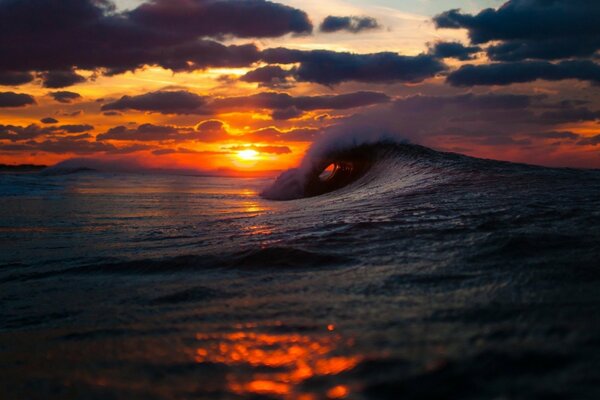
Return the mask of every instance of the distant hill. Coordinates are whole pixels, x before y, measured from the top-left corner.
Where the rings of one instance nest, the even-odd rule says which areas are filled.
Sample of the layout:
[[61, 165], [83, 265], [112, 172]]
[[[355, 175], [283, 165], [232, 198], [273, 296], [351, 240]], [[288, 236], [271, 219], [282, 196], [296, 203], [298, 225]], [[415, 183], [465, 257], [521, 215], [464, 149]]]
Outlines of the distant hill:
[[48, 167], [44, 165], [24, 164], [16, 165], [0, 164], [0, 172], [35, 172], [40, 171], [46, 168]]

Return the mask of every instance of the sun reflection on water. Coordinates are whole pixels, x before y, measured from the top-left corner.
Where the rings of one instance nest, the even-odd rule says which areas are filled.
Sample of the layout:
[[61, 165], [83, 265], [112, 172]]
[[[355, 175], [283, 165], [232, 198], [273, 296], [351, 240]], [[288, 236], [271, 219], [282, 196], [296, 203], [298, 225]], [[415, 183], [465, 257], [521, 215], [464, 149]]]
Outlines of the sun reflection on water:
[[[265, 395], [283, 399], [292, 399], [309, 400], [322, 398], [322, 394], [311, 392], [302, 387], [302, 383], [313, 377], [334, 376], [354, 368], [360, 361], [360, 356], [341, 356], [336, 354], [336, 349], [353, 346], [353, 340], [344, 338], [333, 330], [330, 325], [321, 332], [313, 334], [263, 332], [255, 323], [238, 327], [235, 331], [222, 333], [198, 333], [195, 338], [201, 343], [196, 351], [195, 358], [198, 363], [214, 363], [223, 364], [230, 367], [227, 379], [227, 390], [241, 396]], [[350, 388], [342, 385], [333, 385], [326, 390], [327, 398], [338, 399], [347, 397], [350, 393]]]

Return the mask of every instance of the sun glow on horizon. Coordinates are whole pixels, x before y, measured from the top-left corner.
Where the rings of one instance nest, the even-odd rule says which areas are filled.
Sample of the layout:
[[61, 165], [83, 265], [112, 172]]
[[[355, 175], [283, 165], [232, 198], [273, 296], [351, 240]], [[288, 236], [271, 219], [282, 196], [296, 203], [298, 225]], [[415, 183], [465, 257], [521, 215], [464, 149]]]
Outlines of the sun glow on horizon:
[[251, 149], [244, 149], [246, 150], [241, 150], [236, 153], [236, 156], [240, 159], [244, 161], [254, 161], [258, 159], [259, 153], [258, 151]]

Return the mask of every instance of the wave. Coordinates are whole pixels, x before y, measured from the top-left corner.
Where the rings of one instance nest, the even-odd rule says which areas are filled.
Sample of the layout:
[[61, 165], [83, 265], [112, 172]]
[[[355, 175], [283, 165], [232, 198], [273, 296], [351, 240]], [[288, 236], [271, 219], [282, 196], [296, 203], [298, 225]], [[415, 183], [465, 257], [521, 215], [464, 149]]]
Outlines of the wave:
[[475, 163], [479, 164], [483, 162], [494, 163], [489, 160], [481, 160], [453, 153], [438, 152], [423, 146], [396, 142], [391, 140], [384, 140], [376, 143], [369, 143], [343, 149], [310, 151], [299, 167], [287, 171], [280, 175], [273, 184], [261, 193], [262, 197], [271, 200], [292, 200], [322, 195], [352, 185], [362, 186], [369, 185], [371, 189], [391, 189], [412, 186], [416, 183], [424, 184], [445, 178], [444, 174], [449, 176], [458, 168], [473, 168]]
[[310, 148], [299, 167], [284, 172], [268, 187], [262, 191], [261, 196], [266, 199], [284, 201], [313, 197], [344, 189], [358, 195], [372, 196], [383, 192], [411, 190], [415, 188], [424, 189], [432, 185], [458, 179], [464, 183], [468, 181], [483, 184], [493, 184], [494, 180], [489, 178], [508, 174], [517, 177], [530, 177], [534, 175], [546, 181], [577, 175], [578, 179], [587, 176], [596, 180], [598, 171], [566, 168], [554, 168], [479, 158], [454, 153], [437, 151], [420, 145], [406, 143], [401, 140], [384, 136], [376, 141], [369, 138], [362, 142], [357, 139], [340, 144], [330, 140], [324, 143], [318, 143]]

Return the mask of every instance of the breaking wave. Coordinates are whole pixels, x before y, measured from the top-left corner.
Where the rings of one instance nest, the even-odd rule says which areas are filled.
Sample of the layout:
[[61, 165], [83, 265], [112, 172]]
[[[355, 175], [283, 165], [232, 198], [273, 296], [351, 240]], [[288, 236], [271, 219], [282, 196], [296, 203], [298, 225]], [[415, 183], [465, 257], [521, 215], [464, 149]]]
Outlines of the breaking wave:
[[490, 160], [479, 159], [453, 153], [439, 152], [422, 146], [395, 142], [390, 139], [375, 143], [363, 144], [350, 148], [310, 152], [298, 168], [291, 169], [281, 174], [272, 185], [261, 192], [263, 198], [271, 200], [292, 200], [317, 196], [345, 188], [362, 191], [366, 195], [377, 193], [402, 190], [417, 185], [425, 186], [434, 183], [443, 181], [458, 174], [467, 174], [477, 172], [518, 169], [525, 170], [545, 170], [545, 168]]

